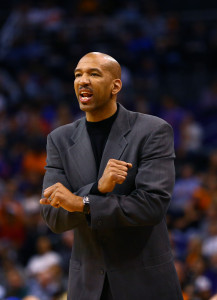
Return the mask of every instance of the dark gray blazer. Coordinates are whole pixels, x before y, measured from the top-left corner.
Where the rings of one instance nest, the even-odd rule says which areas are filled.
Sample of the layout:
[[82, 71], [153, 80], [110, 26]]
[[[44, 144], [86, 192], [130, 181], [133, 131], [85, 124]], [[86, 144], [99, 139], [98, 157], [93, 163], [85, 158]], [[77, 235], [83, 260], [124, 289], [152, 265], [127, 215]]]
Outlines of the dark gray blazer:
[[69, 269], [68, 300], [99, 300], [101, 293], [106, 271], [114, 300], [181, 300], [182, 297], [172, 258], [165, 217], [169, 204], [174, 183], [174, 160], [173, 135], [171, 127], [164, 121], [156, 117], [129, 111], [120, 105], [119, 112], [111, 130], [103, 155], [98, 176], [96, 169], [94, 157], [90, 141], [85, 124], [85, 117], [73, 123], [60, 127], [52, 132], [48, 137], [47, 144], [47, 163], [43, 189], [59, 181], [73, 192], [81, 196], [88, 195], [92, 186], [101, 176], [109, 159], [112, 158], [132, 163], [133, 167], [129, 172], [126, 181], [121, 185], [116, 185], [114, 191], [104, 196], [89, 195], [91, 216], [90, 221], [81, 213], [71, 213], [61, 208], [42, 205], [42, 216], [53, 232], [60, 233], [67, 230], [74, 229], [75, 237]]

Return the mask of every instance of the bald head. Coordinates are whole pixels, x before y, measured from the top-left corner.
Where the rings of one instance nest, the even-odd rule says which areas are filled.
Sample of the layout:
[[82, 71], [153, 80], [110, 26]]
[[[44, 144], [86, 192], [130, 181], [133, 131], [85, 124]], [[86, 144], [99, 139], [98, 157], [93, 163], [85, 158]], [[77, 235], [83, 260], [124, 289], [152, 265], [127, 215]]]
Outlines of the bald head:
[[97, 52], [90, 52], [81, 58], [76, 67], [74, 72], [75, 74], [74, 87], [75, 91], [79, 104], [81, 110], [85, 111], [87, 120], [91, 122], [97, 122], [102, 120], [108, 118], [114, 114], [117, 109], [117, 96], [120, 91], [122, 87], [121, 76], [121, 68], [118, 62], [112, 57], [106, 54], [101, 53]]
[[83, 59], [90, 57], [95, 58], [99, 58], [100, 61], [102, 66], [104, 66], [111, 74], [114, 79], [121, 79], [121, 67], [119, 63], [112, 57], [106, 54], [98, 52], [90, 52], [83, 56], [80, 61]]

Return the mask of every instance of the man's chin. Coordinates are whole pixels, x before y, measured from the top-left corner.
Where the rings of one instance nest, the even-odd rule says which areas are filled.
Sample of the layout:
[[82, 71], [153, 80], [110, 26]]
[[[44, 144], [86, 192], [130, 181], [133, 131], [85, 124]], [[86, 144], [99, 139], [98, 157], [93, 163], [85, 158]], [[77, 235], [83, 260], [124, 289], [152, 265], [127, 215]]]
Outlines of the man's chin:
[[90, 104], [87, 104], [79, 102], [79, 106], [81, 110], [85, 112], [88, 112], [94, 109], [93, 108]]

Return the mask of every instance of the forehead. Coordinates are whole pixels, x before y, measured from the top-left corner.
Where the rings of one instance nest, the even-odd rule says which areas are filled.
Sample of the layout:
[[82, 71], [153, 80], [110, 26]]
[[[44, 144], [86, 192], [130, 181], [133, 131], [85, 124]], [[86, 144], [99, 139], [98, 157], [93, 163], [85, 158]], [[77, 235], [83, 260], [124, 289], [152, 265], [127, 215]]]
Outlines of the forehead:
[[75, 70], [76, 72], [76, 69], [98, 69], [102, 71], [108, 71], [108, 63], [105, 58], [98, 56], [84, 56], [84, 57], [80, 59]]

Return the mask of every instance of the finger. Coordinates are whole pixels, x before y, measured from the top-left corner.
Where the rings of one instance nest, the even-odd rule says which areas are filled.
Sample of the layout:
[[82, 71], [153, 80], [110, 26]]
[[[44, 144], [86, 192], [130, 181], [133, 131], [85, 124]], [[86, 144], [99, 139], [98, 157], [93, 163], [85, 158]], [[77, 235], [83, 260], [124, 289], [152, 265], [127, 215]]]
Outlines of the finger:
[[52, 202], [57, 195], [57, 189], [56, 189], [47, 197], [50, 202]]
[[114, 159], [110, 159], [109, 162], [111, 165], [124, 166], [128, 168], [131, 168], [132, 166], [132, 164], [124, 161]]
[[40, 204], [47, 205], [51, 204], [50, 203], [50, 201], [46, 198], [41, 198], [40, 200]]
[[116, 174], [119, 176], [121, 176], [125, 178], [127, 177], [128, 173], [124, 171], [118, 170]]
[[44, 197], [48, 198], [55, 192], [56, 188], [56, 186], [54, 185], [44, 190]]
[[46, 188], [44, 191], [48, 191], [54, 189], [55, 188], [55, 184], [53, 185], [52, 185]]
[[111, 168], [113, 168], [118, 171], [122, 171], [127, 172], [128, 171], [128, 167], [123, 165], [116, 165]]
[[122, 182], [121, 183], [126, 179], [126, 176], [121, 174], [113, 173], [111, 176], [111, 180], [116, 183]]
[[126, 177], [128, 173], [127, 174], [127, 169], [126, 168], [123, 170], [122, 170], [118, 168], [113, 167], [109, 169], [109, 172], [110, 176], [117, 175], [121, 175]]
[[117, 178], [116, 183], [118, 184], [122, 184], [126, 179], [126, 177], [119, 175]]
[[124, 165], [120, 166], [122, 165], [117, 166], [119, 165], [113, 165], [109, 167], [108, 166], [107, 170], [112, 171], [117, 171], [115, 172], [120, 171], [127, 172], [128, 170], [127, 166], [122, 166]]
[[60, 204], [58, 202], [54, 204], [52, 204], [53, 207], [58, 208], [60, 207]]
[[54, 191], [55, 189], [61, 185], [61, 184], [57, 182], [57, 183], [54, 184], [48, 187], [43, 191], [47, 192]]
[[46, 205], [50, 205], [57, 208], [61, 206], [60, 205], [58, 201], [54, 202], [52, 200], [45, 198], [41, 198], [40, 200], [40, 204]]
[[61, 193], [57, 191], [56, 191], [52, 194], [51, 194], [49, 198], [50, 198], [50, 205], [51, 205], [55, 207], [59, 207], [60, 206], [61, 198]]
[[125, 165], [128, 164], [124, 161], [114, 159], [110, 159], [109, 162], [114, 163], [120, 165]]

